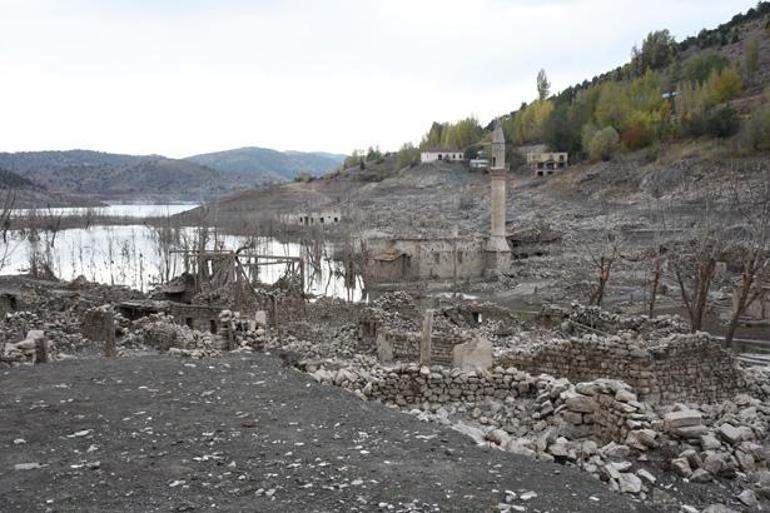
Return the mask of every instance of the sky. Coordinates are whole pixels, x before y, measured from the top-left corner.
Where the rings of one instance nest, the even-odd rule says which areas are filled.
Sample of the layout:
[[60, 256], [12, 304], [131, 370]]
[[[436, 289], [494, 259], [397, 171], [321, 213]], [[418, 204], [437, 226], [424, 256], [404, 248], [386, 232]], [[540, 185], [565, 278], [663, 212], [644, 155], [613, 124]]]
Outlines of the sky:
[[752, 0], [171, 0], [0, 0], [0, 151], [88, 149], [118, 153], [159, 154], [176, 158], [246, 146], [343, 153], [371, 146], [393, 151], [406, 141], [417, 142], [432, 122], [475, 116], [484, 124], [536, 97], [536, 72], [544, 67], [555, 92], [628, 62], [631, 48], [652, 30], [668, 28], [679, 41], [705, 27], [712, 28], [757, 4]]

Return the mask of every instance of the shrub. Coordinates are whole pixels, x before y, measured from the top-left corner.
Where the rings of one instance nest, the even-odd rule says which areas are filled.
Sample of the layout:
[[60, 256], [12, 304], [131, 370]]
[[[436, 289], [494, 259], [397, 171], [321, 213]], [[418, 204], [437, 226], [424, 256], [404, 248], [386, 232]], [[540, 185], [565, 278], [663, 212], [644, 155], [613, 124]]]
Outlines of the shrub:
[[610, 126], [597, 131], [591, 140], [588, 149], [589, 157], [593, 160], [609, 160], [612, 155], [617, 149], [620, 140], [618, 132], [614, 128]]
[[397, 155], [397, 166], [399, 169], [413, 166], [419, 163], [420, 159], [420, 151], [410, 143], [405, 143], [400, 149]]
[[718, 138], [725, 138], [730, 137], [738, 133], [740, 124], [737, 113], [733, 107], [729, 105], [723, 106], [711, 109], [691, 117], [686, 124], [685, 127], [687, 134], [694, 137], [706, 136]]
[[707, 112], [705, 118], [704, 127], [706, 135], [718, 138], [725, 138], [730, 137], [738, 133], [740, 125], [737, 113], [731, 105], [726, 105]]
[[751, 151], [764, 151], [770, 149], [770, 106], [765, 105], [761, 108], [756, 110], [752, 115], [751, 119], [745, 124], [741, 140], [741, 144], [744, 149]]
[[297, 182], [307, 183], [313, 181], [314, 179], [313, 175], [307, 172], [302, 172], [300, 173], [294, 177], [294, 181]]

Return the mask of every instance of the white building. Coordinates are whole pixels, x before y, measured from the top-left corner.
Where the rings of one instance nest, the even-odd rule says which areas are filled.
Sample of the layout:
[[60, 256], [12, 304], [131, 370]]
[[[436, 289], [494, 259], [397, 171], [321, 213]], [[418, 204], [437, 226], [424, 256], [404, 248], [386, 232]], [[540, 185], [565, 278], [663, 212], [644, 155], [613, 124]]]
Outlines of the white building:
[[437, 150], [429, 150], [421, 152], [421, 162], [424, 163], [440, 161], [458, 162], [464, 160], [464, 152], [459, 150], [435, 149]]
[[316, 211], [300, 212], [292, 214], [284, 214], [279, 217], [282, 223], [289, 224], [296, 224], [304, 226], [323, 225], [331, 225], [340, 223], [342, 220], [341, 212], [337, 210], [330, 210], [326, 211]]

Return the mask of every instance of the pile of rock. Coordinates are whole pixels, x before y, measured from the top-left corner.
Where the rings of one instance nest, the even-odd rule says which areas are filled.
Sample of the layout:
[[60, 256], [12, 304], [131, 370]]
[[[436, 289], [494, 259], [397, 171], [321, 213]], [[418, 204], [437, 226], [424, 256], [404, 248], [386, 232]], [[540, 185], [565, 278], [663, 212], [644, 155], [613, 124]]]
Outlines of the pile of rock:
[[163, 314], [154, 314], [138, 320], [133, 323], [133, 334], [140, 337], [144, 345], [148, 346], [160, 351], [178, 355], [199, 358], [217, 356], [225, 349], [223, 340], [207, 332], [198, 331], [182, 325], [176, 324], [172, 318]]
[[704, 409], [710, 411], [708, 418], [699, 410], [680, 406], [675, 410], [665, 414], [662, 423], [662, 428], [671, 439], [677, 443], [678, 456], [671, 460], [671, 466], [681, 476], [695, 482], [708, 482], [717, 477], [734, 478], [739, 472], [749, 474], [766, 467], [769, 455], [767, 449], [759, 442], [764, 439], [767, 433], [770, 409], [757, 400], [740, 394], [735, 401], [713, 406], [705, 405]]
[[44, 363], [50, 360], [53, 356], [54, 346], [48, 339], [42, 330], [30, 330], [24, 340], [14, 343], [4, 343], [0, 345], [0, 367], [10, 367], [25, 364]]
[[653, 318], [641, 315], [616, 314], [595, 306], [590, 306], [574, 303], [569, 308], [556, 305], [544, 305], [538, 315], [538, 320], [547, 324], [558, 326], [561, 331], [570, 334], [584, 333], [587, 328], [606, 333], [616, 333], [622, 331], [629, 331], [642, 335], [652, 335], [660, 337], [678, 333], [687, 333], [689, 328], [686, 322], [681, 317], [674, 315], [660, 315]]

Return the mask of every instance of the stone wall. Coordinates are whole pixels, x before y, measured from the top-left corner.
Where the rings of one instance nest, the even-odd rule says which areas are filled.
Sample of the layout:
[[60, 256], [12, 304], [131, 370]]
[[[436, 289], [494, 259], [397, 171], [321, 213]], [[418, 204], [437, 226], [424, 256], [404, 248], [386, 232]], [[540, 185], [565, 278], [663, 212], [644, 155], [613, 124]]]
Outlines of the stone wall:
[[590, 381], [600, 378], [608, 378], [621, 380], [634, 387], [645, 400], [653, 402], [673, 402], [681, 400], [712, 402], [728, 398], [745, 387], [745, 379], [733, 356], [716, 341], [705, 334], [678, 334], [653, 342], [623, 336], [601, 337], [594, 335], [555, 341], [529, 350], [513, 350], [499, 357], [497, 364], [504, 366], [513, 366], [532, 373], [544, 373], [567, 378], [575, 382]]
[[318, 381], [360, 389], [366, 397], [407, 408], [463, 402], [477, 404], [491, 398], [506, 402], [515, 397], [518, 403], [529, 404], [526, 415], [535, 422], [544, 421], [558, 429], [558, 434], [572, 440], [590, 438], [606, 443], [613, 441], [639, 447], [652, 447], [656, 435], [652, 429], [656, 417], [646, 404], [639, 402], [635, 393], [627, 384], [616, 380], [599, 380], [573, 385], [567, 380], [544, 376], [534, 376], [514, 368], [496, 368], [490, 371], [465, 371], [436, 366], [399, 365], [391, 368], [381, 367], [363, 377], [348, 369], [341, 369], [335, 372], [322, 370], [311, 372]]
[[[376, 343], [378, 356], [381, 362], [386, 363], [395, 361], [406, 362], [418, 362], [420, 358], [420, 349], [421, 333], [381, 329], [377, 333]], [[454, 347], [468, 342], [469, 338], [451, 334], [438, 334], [434, 333], [431, 338], [431, 364], [451, 367], [455, 366]]]

